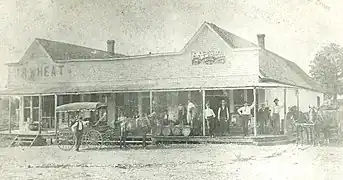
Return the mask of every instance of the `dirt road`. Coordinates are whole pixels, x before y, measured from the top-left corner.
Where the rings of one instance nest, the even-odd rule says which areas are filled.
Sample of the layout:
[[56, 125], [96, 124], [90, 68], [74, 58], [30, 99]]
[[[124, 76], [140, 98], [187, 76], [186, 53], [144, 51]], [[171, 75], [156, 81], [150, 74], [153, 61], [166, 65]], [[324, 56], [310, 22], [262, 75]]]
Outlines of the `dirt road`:
[[132, 179], [137, 180], [141, 179], [154, 180], [170, 179], [174, 180], [226, 179], [237, 179], [245, 180], [270, 179], [281, 180], [285, 179], [298, 180], [312, 180], [335, 179], [340, 180], [343, 176], [343, 147], [312, 147], [290, 145], [267, 147], [229, 145], [174, 145], [160, 148], [152, 147], [147, 149], [135, 148], [127, 150], [113, 149], [102, 150], [98, 151], [66, 152], [59, 150], [56, 146], [32, 147], [0, 148], [0, 179], [112, 179]]

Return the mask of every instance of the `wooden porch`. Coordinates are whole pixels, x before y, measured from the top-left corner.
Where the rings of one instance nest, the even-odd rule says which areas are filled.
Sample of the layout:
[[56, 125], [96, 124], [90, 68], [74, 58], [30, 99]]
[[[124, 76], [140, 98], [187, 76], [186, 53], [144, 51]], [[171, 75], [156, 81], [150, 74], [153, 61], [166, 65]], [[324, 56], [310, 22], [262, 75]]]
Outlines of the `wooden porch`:
[[239, 136], [221, 136], [217, 137], [201, 136], [191, 136], [187, 137], [179, 136], [153, 136], [152, 135], [151, 140], [153, 144], [162, 144], [179, 143], [183, 143], [187, 144], [188, 143], [193, 144], [191, 143], [198, 144], [232, 144], [253, 145], [263, 146], [272, 145], [276, 145], [287, 144], [295, 142], [295, 138], [289, 138], [288, 136], [284, 135], [261, 135], [259, 136], [245, 136], [247, 137]]

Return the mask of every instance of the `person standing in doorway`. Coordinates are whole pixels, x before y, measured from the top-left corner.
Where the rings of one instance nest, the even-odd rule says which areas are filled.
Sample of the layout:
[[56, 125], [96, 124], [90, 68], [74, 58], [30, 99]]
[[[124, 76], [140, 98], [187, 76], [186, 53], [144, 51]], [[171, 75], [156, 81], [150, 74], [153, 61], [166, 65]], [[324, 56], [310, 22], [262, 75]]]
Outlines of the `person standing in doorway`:
[[259, 132], [260, 134], [264, 134], [265, 133], [265, 129], [266, 123], [268, 120], [269, 113], [270, 113], [268, 108], [265, 107], [265, 104], [261, 104], [261, 108], [259, 109], [257, 119], [259, 126]]
[[276, 97], [273, 102], [274, 102], [274, 103], [271, 109], [272, 109], [272, 112], [271, 113], [273, 129], [275, 134], [280, 134], [280, 113], [283, 107], [282, 105], [279, 105], [279, 101]]
[[83, 122], [83, 120], [82, 116], [79, 115], [74, 123], [71, 127], [72, 131], [73, 131], [76, 138], [75, 149], [76, 151], [80, 151], [79, 150], [81, 143], [83, 134], [84, 126], [87, 125], [88, 122]]
[[184, 125], [185, 124], [186, 116], [187, 116], [184, 106], [181, 104], [179, 104], [178, 107], [178, 124]]
[[205, 114], [205, 118], [207, 122], [209, 131], [209, 135], [213, 137], [214, 135], [215, 124], [216, 122], [215, 118], [216, 116], [214, 112], [210, 107], [209, 103], [206, 104]]
[[247, 136], [248, 134], [248, 124], [251, 119], [251, 111], [254, 107], [255, 106], [255, 102], [253, 102], [251, 106], [248, 106], [248, 104], [246, 100], [243, 107], [239, 108], [237, 112], [239, 113], [243, 128], [244, 136]]
[[218, 116], [220, 132], [220, 135], [224, 135], [226, 133], [230, 133], [229, 131], [229, 127], [230, 123], [228, 123], [230, 118], [229, 109], [226, 104], [226, 102], [227, 101], [223, 100], [221, 101], [221, 105], [219, 109], [218, 110]]

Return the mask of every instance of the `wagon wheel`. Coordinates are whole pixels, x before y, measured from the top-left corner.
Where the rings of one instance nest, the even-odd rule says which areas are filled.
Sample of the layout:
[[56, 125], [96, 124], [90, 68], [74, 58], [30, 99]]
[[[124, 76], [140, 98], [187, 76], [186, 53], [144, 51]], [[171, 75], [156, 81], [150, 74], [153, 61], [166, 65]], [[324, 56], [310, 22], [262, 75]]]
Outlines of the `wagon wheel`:
[[111, 143], [115, 141], [115, 131], [112, 129], [108, 129], [103, 135], [103, 144], [107, 146], [113, 144]]
[[88, 149], [100, 149], [102, 144], [102, 136], [99, 131], [97, 131], [92, 129], [87, 131], [86, 131], [84, 135], [83, 136], [83, 141], [85, 145], [86, 145]]
[[58, 146], [61, 150], [68, 151], [69, 151], [74, 147], [75, 143], [75, 138], [73, 132], [69, 130], [70, 131], [60, 132], [58, 134]]

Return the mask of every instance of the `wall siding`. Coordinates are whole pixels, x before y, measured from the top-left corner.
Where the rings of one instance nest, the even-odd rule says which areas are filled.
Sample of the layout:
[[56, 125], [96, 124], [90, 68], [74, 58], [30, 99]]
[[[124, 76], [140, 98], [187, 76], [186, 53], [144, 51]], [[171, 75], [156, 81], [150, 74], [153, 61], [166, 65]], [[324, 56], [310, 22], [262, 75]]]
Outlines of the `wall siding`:
[[[26, 67], [43, 65], [47, 64], [56, 65], [63, 65], [64, 74], [61, 76], [38, 77], [34, 80], [24, 80], [20, 77], [16, 77], [14, 72], [17, 67], [9, 67], [11, 79], [10, 87], [19, 86], [42, 85], [56, 85], [56, 83], [72, 83], [76, 85], [85, 85], [89, 84], [96, 85], [112, 85], [139, 84], [143, 85], [148, 84], [164, 84], [181, 83], [188, 84], [196, 81], [203, 82], [204, 86], [212, 87], [217, 85], [219, 87], [228, 86], [251, 85], [258, 82], [258, 54], [258, 50], [233, 51], [218, 35], [208, 28], [203, 28], [198, 39], [195, 39], [188, 47], [183, 54], [179, 55], [151, 57], [121, 60], [97, 61], [72, 62], [64, 63], [54, 63], [47, 57], [41, 57], [46, 61], [37, 61], [33, 58], [24, 57], [24, 61], [30, 63], [25, 65]], [[191, 56], [192, 52], [201, 52], [211, 50], [218, 50], [224, 53], [226, 57], [226, 64], [219, 64], [207, 65], [203, 64], [197, 65], [192, 65]], [[37, 47], [28, 50], [28, 54], [31, 51], [37, 51], [41, 50]], [[212, 82], [218, 80], [220, 83]]]

